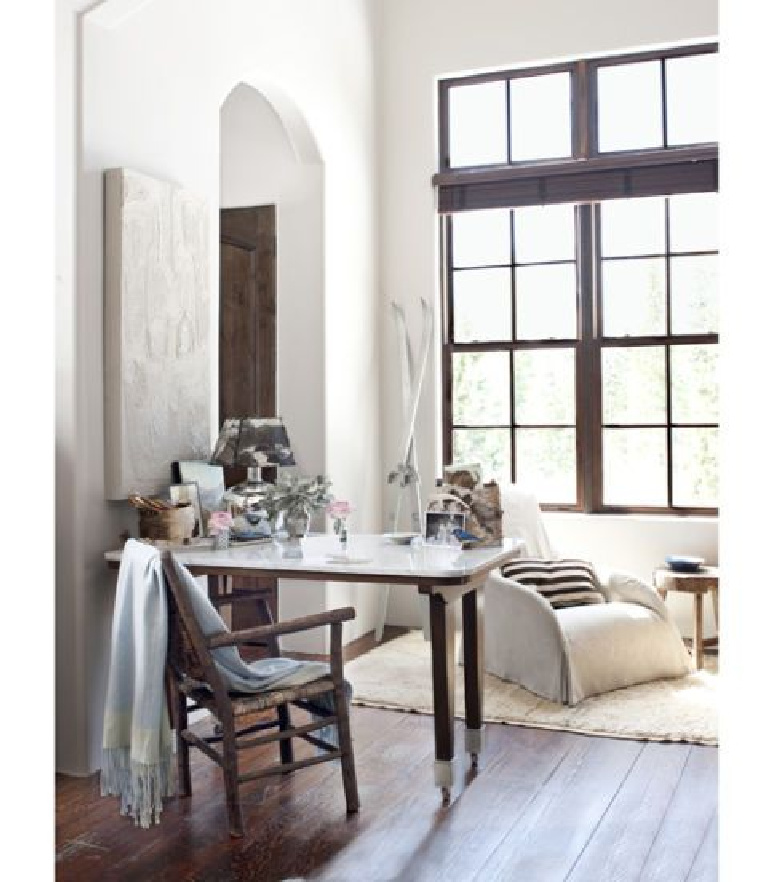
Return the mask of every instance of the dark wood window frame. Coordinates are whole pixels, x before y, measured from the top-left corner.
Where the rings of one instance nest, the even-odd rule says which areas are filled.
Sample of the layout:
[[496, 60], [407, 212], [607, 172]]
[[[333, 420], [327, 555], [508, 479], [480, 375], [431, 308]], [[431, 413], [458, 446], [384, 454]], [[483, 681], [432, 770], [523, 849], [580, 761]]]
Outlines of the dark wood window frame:
[[[665, 59], [718, 52], [717, 44], [705, 44], [477, 75], [441, 80], [438, 85], [439, 141], [439, 172], [433, 176], [439, 213], [445, 216], [441, 227], [443, 294], [442, 396], [443, 456], [445, 463], [452, 462], [452, 355], [459, 352], [508, 351], [512, 367], [510, 425], [504, 428], [514, 431], [513, 352], [523, 349], [574, 348], [576, 364], [576, 448], [577, 500], [575, 505], [544, 505], [549, 509], [604, 513], [653, 513], [687, 515], [716, 515], [719, 509], [673, 505], [671, 493], [673, 413], [662, 426], [666, 432], [668, 506], [631, 506], [605, 505], [602, 499], [601, 353], [604, 348], [653, 345], [666, 348], [666, 408], [671, 408], [670, 352], [675, 345], [718, 343], [718, 334], [670, 335], [670, 285], [666, 285], [666, 334], [656, 337], [603, 337], [601, 331], [601, 282], [598, 225], [599, 209], [594, 205], [607, 199], [647, 196], [665, 196], [718, 190], [718, 143], [601, 153], [597, 150], [597, 78], [599, 67], [653, 60], [661, 61], [663, 144], [667, 143]], [[578, 334], [574, 340], [517, 341], [513, 340], [472, 343], [453, 343], [451, 215], [461, 211], [564, 203], [576, 203], [576, 232], [577, 244], [576, 283]], [[571, 125], [573, 156], [566, 159], [511, 162], [509, 121], [510, 107], [510, 82], [514, 79], [564, 71], [571, 72]], [[506, 80], [507, 164], [451, 169], [449, 153], [449, 94], [451, 87]], [[514, 446], [512, 442], [512, 480], [516, 475]], [[670, 257], [668, 250], [664, 254], [667, 276]], [[699, 427], [685, 422], [684, 428]]]

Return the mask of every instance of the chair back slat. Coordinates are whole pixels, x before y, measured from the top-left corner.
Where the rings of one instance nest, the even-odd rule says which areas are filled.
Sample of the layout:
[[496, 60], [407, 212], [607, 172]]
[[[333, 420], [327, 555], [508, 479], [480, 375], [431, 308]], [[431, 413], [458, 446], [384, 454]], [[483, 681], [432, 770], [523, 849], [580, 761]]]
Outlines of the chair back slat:
[[167, 663], [174, 677], [179, 681], [188, 678], [206, 683], [214, 693], [217, 699], [229, 703], [227, 690], [217, 669], [181, 580], [179, 569], [180, 565], [169, 551], [164, 551], [161, 558], [165, 579], [168, 602], [168, 640]]

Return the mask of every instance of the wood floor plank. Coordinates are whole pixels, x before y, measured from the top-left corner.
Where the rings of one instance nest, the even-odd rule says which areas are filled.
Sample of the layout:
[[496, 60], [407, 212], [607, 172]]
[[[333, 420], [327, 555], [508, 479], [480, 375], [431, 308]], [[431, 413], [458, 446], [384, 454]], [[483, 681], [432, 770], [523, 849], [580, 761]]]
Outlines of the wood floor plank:
[[409, 859], [395, 878], [429, 881], [461, 882], [472, 877], [503, 841], [510, 827], [521, 818], [539, 791], [554, 774], [569, 750], [568, 738], [557, 732], [544, 733], [504, 726], [490, 731], [488, 750], [482, 755], [485, 763], [478, 774], [455, 793], [453, 803], [445, 809], [434, 805], [434, 797], [424, 793], [420, 797], [427, 802], [414, 818], [426, 817], [431, 824], [420, 836], [417, 823], [409, 814], [400, 819], [394, 830], [401, 853], [406, 843]]
[[506, 882], [513, 879], [551, 882], [564, 880], [585, 846], [599, 821], [641, 753], [642, 743], [573, 735], [570, 749], [554, 773], [528, 804], [522, 817], [514, 823], [503, 841], [481, 869], [479, 878], [486, 882]]
[[647, 743], [637, 761], [624, 781], [567, 878], [567, 882], [637, 882], [681, 779], [691, 752], [690, 745]]
[[704, 845], [711, 823], [717, 823], [718, 753], [717, 748], [701, 747], [692, 751], [673, 797], [640, 875], [641, 882], [674, 882], [687, 879], [696, 860], [702, 850], [701, 860], [708, 852]]
[[[708, 748], [620, 741], [512, 726], [490, 725], [479, 775], [471, 774], [462, 752], [451, 806], [443, 808], [433, 781], [432, 717], [354, 706], [352, 722], [361, 804], [359, 815], [346, 817], [339, 763], [328, 763], [244, 787], [245, 836], [239, 842], [228, 837], [224, 791], [219, 768], [193, 750], [193, 797], [168, 801], [160, 825], [143, 831], [118, 813], [117, 799], [99, 796], [98, 777], [57, 779], [57, 882], [272, 882], [300, 876], [315, 882], [490, 882], [495, 879], [529, 882], [563, 882], [572, 869], [572, 882], [584, 882], [588, 867], [610, 866], [614, 849], [636, 868], [627, 843], [634, 831], [647, 858], [639, 879], [655, 879], [712, 882], [716, 879], [716, 751]], [[661, 801], [664, 774], [671, 778], [684, 751], [690, 756], [659, 825], [641, 814]], [[675, 836], [682, 840], [681, 852], [673, 861], [662, 855], [676, 844]], [[456, 725], [456, 747], [463, 747], [463, 723]], [[679, 832], [685, 819], [695, 827], [697, 834]], [[256, 752], [254, 762], [271, 750], [272, 744]], [[302, 743], [296, 752], [309, 754], [314, 749]]]
[[686, 882], [715, 882], [718, 878], [718, 815], [713, 815], [710, 821], [702, 843], [699, 849], [692, 867], [686, 878]]

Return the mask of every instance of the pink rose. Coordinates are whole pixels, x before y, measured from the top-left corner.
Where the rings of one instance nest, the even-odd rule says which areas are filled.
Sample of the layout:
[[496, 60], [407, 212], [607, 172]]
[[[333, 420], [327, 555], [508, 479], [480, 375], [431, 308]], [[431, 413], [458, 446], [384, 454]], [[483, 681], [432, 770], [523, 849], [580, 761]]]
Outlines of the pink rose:
[[233, 519], [231, 514], [226, 511], [215, 511], [210, 514], [208, 525], [209, 527], [209, 534], [214, 535], [220, 531], [231, 527]]
[[346, 500], [333, 500], [326, 508], [326, 512], [328, 516], [336, 519], [346, 517], [353, 511], [351, 504]]

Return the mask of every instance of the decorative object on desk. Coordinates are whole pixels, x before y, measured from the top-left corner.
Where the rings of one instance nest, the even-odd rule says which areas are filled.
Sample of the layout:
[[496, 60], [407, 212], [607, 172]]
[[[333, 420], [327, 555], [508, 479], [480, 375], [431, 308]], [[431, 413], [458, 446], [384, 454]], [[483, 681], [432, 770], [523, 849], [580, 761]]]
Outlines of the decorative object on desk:
[[496, 482], [492, 481], [472, 489], [450, 484], [443, 484], [428, 500], [427, 511], [450, 511], [466, 514], [465, 531], [479, 538], [475, 540], [463, 540], [463, 547], [468, 548], [498, 546], [502, 544], [502, 510], [500, 502], [500, 489]]
[[224, 497], [225, 492], [223, 467], [203, 460], [185, 460], [172, 463], [171, 468], [174, 483], [181, 483], [196, 482], [199, 489], [200, 504], [205, 524], [212, 512], [222, 510], [226, 508]]
[[299, 538], [305, 535], [308, 530], [309, 520], [312, 513], [326, 507], [331, 500], [329, 489], [331, 482], [322, 476], [312, 478], [297, 476], [281, 475], [273, 485], [267, 485], [261, 500], [261, 503], [273, 521], [280, 515], [290, 538]]
[[270, 466], [294, 466], [295, 461], [290, 445], [287, 431], [280, 417], [231, 418], [224, 421], [210, 461], [223, 466], [242, 466], [248, 469], [247, 481], [233, 488], [228, 492], [245, 499], [244, 510], [258, 506], [269, 484], [262, 479], [261, 469]]
[[482, 467], [480, 463], [469, 463], [467, 464], [454, 464], [444, 467], [443, 471], [444, 477], [444, 484], [456, 487], [461, 487], [469, 490], [473, 490], [482, 485]]
[[156, 498], [146, 497], [139, 494], [132, 494], [127, 498], [132, 506], [140, 510], [165, 511], [173, 507], [171, 504], [164, 500]]
[[337, 535], [342, 546], [345, 550], [348, 538], [347, 520], [353, 509], [348, 501], [344, 500], [332, 500], [326, 508], [326, 513], [332, 519], [334, 532]]
[[455, 530], [463, 531], [465, 527], [466, 516], [462, 513], [435, 511], [426, 511], [425, 516], [425, 525], [424, 534], [427, 541], [434, 541], [446, 545], [454, 534]]
[[688, 573], [695, 573], [700, 571], [704, 564], [704, 558], [700, 557], [680, 555], [670, 555], [664, 558], [669, 569], [675, 572]]
[[129, 169], [119, 168], [105, 171], [104, 212], [104, 482], [106, 499], [126, 499], [129, 493], [157, 494], [168, 486], [167, 468], [171, 460], [207, 457], [210, 439], [210, 339], [209, 206], [205, 200], [178, 186]]
[[417, 537], [421, 537], [422, 534], [413, 532], [394, 532], [392, 533], [384, 533], [383, 538], [392, 544], [403, 545], [410, 545], [412, 540]]
[[[143, 497], [131, 496], [131, 503], [139, 511], [139, 537], [145, 539], [156, 539], [186, 542], [194, 536], [197, 523], [197, 518], [193, 505], [189, 503], [182, 503], [176, 506], [165, 503], [163, 507], [146, 504], [150, 501]], [[156, 503], [157, 499], [150, 502]]]
[[208, 534], [214, 537], [214, 544], [217, 549], [225, 549], [229, 547], [229, 543], [233, 519], [229, 512], [221, 511], [215, 511], [210, 514], [208, 522]]
[[271, 530], [267, 521], [265, 530], [255, 525], [245, 516], [236, 516], [231, 523], [231, 535], [232, 541], [237, 543], [246, 542], [251, 542], [255, 540], [271, 540]]
[[170, 498], [172, 503], [177, 506], [183, 504], [190, 504], [193, 508], [196, 520], [195, 531], [192, 536], [205, 536], [205, 531], [202, 508], [200, 502], [199, 488], [196, 482], [189, 481], [189, 482], [171, 485], [169, 489]]

